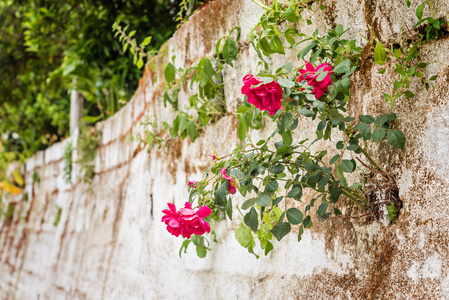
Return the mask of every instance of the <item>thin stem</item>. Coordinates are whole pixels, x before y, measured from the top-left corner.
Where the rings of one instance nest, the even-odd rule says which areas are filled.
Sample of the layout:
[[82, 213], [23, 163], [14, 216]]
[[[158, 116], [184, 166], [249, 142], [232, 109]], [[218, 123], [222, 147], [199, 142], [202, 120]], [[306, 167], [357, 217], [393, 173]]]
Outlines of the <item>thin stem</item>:
[[354, 196], [359, 199], [359, 200], [365, 204], [366, 204], [366, 199], [355, 193], [352, 193], [354, 192], [350, 189], [345, 188], [347, 187], [341, 187], [343, 191], [344, 190], [348, 193]]
[[265, 5], [257, 0], [252, 0], [252, 1], [261, 7], [267, 10], [272, 10], [271, 8]]
[[359, 148], [361, 151], [361, 152], [368, 160], [379, 172], [384, 173], [385, 173], [385, 171], [379, 167], [376, 163], [371, 157], [364, 149], [359, 146]]
[[428, 0], [428, 3], [429, 5], [434, 19], [436, 19], [436, 18], [432, 5], [430, 0]]
[[373, 211], [370, 211], [366, 213], [358, 216], [352, 216], [344, 215], [340, 215], [328, 218], [327, 220], [329, 220], [337, 218], [350, 218], [354, 219], [359, 218], [366, 216], [367, 216], [373, 213]]
[[388, 174], [384, 173], [383, 173], [377, 170], [370, 167], [364, 163], [357, 157], [356, 159], [365, 167], [372, 171], [373, 172], [377, 173], [385, 177], [386, 179]]
[[357, 200], [349, 193], [346, 191], [342, 189], [342, 193], [350, 199], [361, 208], [364, 209], [365, 209], [365, 206]]
[[237, 204], [236, 207], [242, 217], [243, 219], [244, 217], [244, 216], [239, 207], [238, 206]]

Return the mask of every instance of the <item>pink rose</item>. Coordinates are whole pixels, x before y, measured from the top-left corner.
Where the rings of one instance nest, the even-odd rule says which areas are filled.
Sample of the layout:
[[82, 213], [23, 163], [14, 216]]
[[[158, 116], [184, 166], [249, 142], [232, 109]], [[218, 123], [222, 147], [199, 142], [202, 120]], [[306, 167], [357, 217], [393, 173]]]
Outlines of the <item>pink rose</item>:
[[167, 230], [173, 235], [177, 237], [181, 235], [185, 238], [190, 239], [192, 234], [199, 235], [210, 232], [210, 224], [203, 219], [211, 214], [211, 210], [208, 206], [201, 206], [197, 212], [193, 211], [189, 202], [185, 202], [185, 207], [180, 209], [179, 212], [176, 209], [175, 205], [171, 203], [167, 203], [169, 208], [162, 211], [165, 215], [162, 217], [161, 221], [167, 225]]
[[189, 181], [188, 184], [189, 187], [193, 185], [193, 188], [196, 188], [197, 187], [197, 183], [196, 185], [197, 181]]
[[283, 96], [283, 91], [279, 84], [275, 81], [265, 84], [259, 79], [248, 73], [243, 79], [244, 84], [241, 89], [241, 92], [247, 96], [247, 101], [252, 104], [259, 109], [268, 111], [269, 115], [275, 115], [277, 111], [281, 109], [281, 105]]
[[221, 173], [223, 178], [227, 180], [228, 180], [228, 190], [231, 194], [235, 194], [236, 192], [235, 179], [231, 177], [226, 174], [226, 170], [221, 168], [220, 169]]
[[[311, 92], [318, 100], [322, 96], [324, 92], [328, 91], [328, 87], [333, 84], [330, 75], [333, 70], [329, 64], [325, 63], [317, 66], [316, 70], [313, 65], [306, 61], [306, 69], [300, 69], [297, 71], [301, 74], [296, 78], [300, 82], [306, 80], [308, 85], [315, 88]], [[322, 81], [316, 81], [317, 77], [322, 73], [327, 71], [326, 75]]]

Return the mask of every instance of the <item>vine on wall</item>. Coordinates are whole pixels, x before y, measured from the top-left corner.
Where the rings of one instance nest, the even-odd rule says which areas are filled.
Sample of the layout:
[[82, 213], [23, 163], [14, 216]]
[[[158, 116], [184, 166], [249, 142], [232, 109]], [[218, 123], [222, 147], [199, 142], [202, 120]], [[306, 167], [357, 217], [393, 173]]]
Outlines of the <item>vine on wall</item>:
[[[234, 219], [236, 209], [242, 220], [234, 235], [239, 243], [258, 258], [255, 250], [256, 240], [266, 256], [273, 248], [273, 237], [279, 241], [296, 227], [299, 241], [305, 229], [312, 227], [312, 210], [320, 223], [333, 218], [347, 217], [352, 218], [371, 216], [377, 219], [387, 218], [391, 223], [396, 221], [402, 205], [393, 175], [374, 160], [368, 151], [368, 145], [386, 140], [392, 146], [402, 150], [405, 145], [405, 135], [399, 130], [394, 128], [392, 123], [398, 117], [393, 113], [374, 117], [369, 115], [348, 116], [346, 107], [350, 98], [351, 76], [359, 67], [363, 49], [357, 45], [355, 40], [344, 39], [345, 29], [340, 24], [321, 35], [317, 28], [310, 36], [297, 31], [301, 22], [312, 23], [301, 15], [304, 10], [310, 10], [314, 1], [288, 1], [280, 3], [276, 0], [270, 5], [253, 0], [264, 8], [265, 12], [250, 33], [250, 40], [259, 57], [261, 70], [257, 76], [249, 74], [243, 78], [244, 104], [236, 110], [239, 121], [238, 135], [242, 141], [230, 154], [220, 157], [215, 153], [210, 155], [214, 160], [213, 165], [206, 171], [202, 180], [189, 182], [190, 196], [184, 207], [178, 210], [172, 203], [165, 211], [162, 220], [171, 234], [186, 238], [180, 250], [180, 256], [192, 242], [196, 247], [198, 256], [204, 257], [211, 244], [204, 234], [213, 231], [214, 224], [224, 218]], [[418, 7], [416, 13], [419, 20], [412, 30], [404, 26], [399, 44], [386, 48], [373, 33], [375, 42], [369, 41], [373, 48], [372, 56], [375, 63], [383, 66], [379, 73], [385, 73], [388, 68], [398, 74], [398, 79], [394, 81], [392, 92], [384, 95], [387, 102], [392, 106], [398, 98], [404, 95], [409, 98], [414, 97], [413, 92], [409, 90], [412, 79], [417, 76], [428, 90], [437, 75], [425, 78], [422, 71], [427, 65], [419, 60], [419, 46], [441, 35], [445, 29], [446, 23], [433, 17], [422, 18], [423, 7], [432, 5], [427, 1]], [[272, 73], [266, 59], [273, 53], [284, 55], [286, 49], [293, 49], [303, 45], [297, 56], [299, 62], [288, 62]], [[308, 118], [317, 124], [314, 140], [295, 141], [293, 133], [298, 130], [299, 118]], [[253, 141], [248, 137], [249, 129], [261, 130], [263, 115], [276, 123], [276, 130], [265, 140]], [[372, 173], [372, 184], [368, 185], [364, 182], [349, 183], [345, 176], [355, 171], [359, 164]], [[340, 200], [344, 196], [360, 208], [361, 214], [357, 216], [342, 216]], [[335, 150], [328, 148], [320, 149], [315, 142], [326, 139], [339, 153], [329, 158], [327, 153]], [[237, 192], [247, 200], [240, 206], [233, 205], [233, 195]], [[332, 131], [340, 131], [341, 140], [331, 140]], [[303, 210], [298, 209], [294, 201], [307, 202]], [[419, 26], [424, 26], [426, 35], [419, 33]], [[388, 215], [383, 216], [382, 207], [386, 208]]]

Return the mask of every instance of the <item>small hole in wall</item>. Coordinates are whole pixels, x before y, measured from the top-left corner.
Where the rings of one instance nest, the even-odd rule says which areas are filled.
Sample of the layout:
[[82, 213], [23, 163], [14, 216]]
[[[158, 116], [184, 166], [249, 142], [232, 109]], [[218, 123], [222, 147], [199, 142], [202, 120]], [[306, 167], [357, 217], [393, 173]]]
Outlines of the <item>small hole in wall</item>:
[[366, 195], [370, 205], [372, 208], [375, 219], [385, 225], [396, 222], [401, 210], [403, 206], [403, 203], [399, 196], [399, 190], [395, 180], [392, 175], [388, 174], [388, 178], [378, 179], [374, 181], [374, 183], [367, 187]]

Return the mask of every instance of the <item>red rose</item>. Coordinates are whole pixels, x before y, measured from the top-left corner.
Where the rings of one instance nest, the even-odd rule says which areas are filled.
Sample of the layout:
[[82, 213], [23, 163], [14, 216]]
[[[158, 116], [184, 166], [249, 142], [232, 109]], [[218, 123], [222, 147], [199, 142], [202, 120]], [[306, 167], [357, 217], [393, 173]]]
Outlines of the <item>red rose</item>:
[[211, 210], [208, 206], [201, 206], [197, 212], [193, 211], [189, 202], [185, 202], [185, 207], [180, 209], [179, 212], [176, 209], [175, 205], [171, 203], [167, 203], [169, 208], [162, 211], [165, 215], [162, 217], [161, 221], [167, 225], [167, 230], [173, 235], [177, 237], [181, 235], [185, 238], [189, 239], [192, 234], [198, 235], [202, 235], [206, 232], [210, 232], [210, 224], [203, 219], [211, 214]]
[[241, 92], [247, 96], [247, 101], [252, 104], [259, 109], [268, 111], [269, 115], [275, 115], [277, 111], [281, 109], [281, 105], [283, 96], [283, 91], [279, 84], [275, 81], [265, 84], [259, 79], [248, 73], [243, 79], [244, 84], [241, 89]]
[[[306, 80], [308, 85], [315, 88], [311, 92], [318, 100], [322, 96], [324, 92], [328, 91], [328, 87], [333, 84], [330, 75], [333, 70], [329, 64], [325, 63], [320, 65], [315, 69], [313, 65], [306, 61], [306, 69], [300, 69], [297, 71], [301, 74], [296, 78], [300, 82]], [[327, 72], [326, 76], [321, 81], [317, 81], [317, 77], [323, 72]]]

